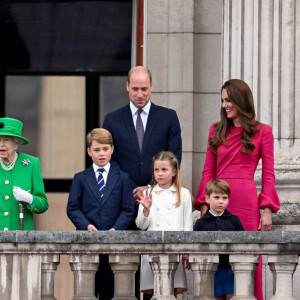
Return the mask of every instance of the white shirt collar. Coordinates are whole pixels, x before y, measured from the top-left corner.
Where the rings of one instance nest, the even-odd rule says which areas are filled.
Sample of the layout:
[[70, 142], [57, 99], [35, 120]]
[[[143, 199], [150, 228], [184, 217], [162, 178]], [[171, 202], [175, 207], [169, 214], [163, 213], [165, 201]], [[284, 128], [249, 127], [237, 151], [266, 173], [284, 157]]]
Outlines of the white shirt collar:
[[97, 174], [99, 168], [104, 168], [105, 171], [108, 175], [110, 168], [110, 162], [108, 162], [105, 166], [101, 167], [97, 165], [94, 163], [93, 164], [93, 168], [95, 173]]
[[[151, 101], [149, 101], [143, 108], [143, 112], [147, 114], [148, 116], [151, 106]], [[130, 100], [130, 107], [132, 115], [137, 114], [135, 113], [139, 110], [138, 109], [136, 106], [135, 107], [131, 101]]]
[[212, 214], [212, 215], [216, 217], [221, 216], [223, 215], [221, 214], [223, 214], [225, 210], [219, 215], [216, 215], [211, 212], [211, 210], [208, 211]]
[[166, 189], [161, 188], [157, 183], [153, 188], [153, 191], [157, 191], [155, 192], [167, 190], [173, 191], [171, 192], [177, 191], [177, 189], [175, 185], [173, 184], [170, 188]]

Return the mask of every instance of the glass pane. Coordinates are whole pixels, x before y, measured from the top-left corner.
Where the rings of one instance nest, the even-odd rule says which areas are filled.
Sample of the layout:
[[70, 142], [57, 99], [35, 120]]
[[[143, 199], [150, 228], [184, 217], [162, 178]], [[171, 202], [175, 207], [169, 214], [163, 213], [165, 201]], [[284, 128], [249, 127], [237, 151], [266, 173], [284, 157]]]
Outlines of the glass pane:
[[112, 1], [90, 1], [84, 0], [80, 1], [28, 0], [4, 0], [0, 6], [1, 41], [0, 54], [0, 66], [9, 71], [18, 70], [26, 70], [36, 72], [105, 72], [114, 74], [127, 72], [130, 67], [131, 53], [132, 19], [132, 0]]
[[30, 145], [20, 146], [20, 151], [39, 157], [41, 161], [42, 172], [44, 178], [73, 178], [74, 174], [84, 169], [85, 151], [85, 77], [44, 76], [6, 76], [6, 116], [16, 118], [20, 120], [24, 123], [23, 132], [23, 136], [30, 140]]
[[113, 76], [109, 77], [101, 76], [100, 79], [100, 85], [99, 83], [100, 89], [100, 122], [99, 126], [102, 126], [104, 119], [106, 114], [122, 107], [129, 104], [129, 100], [128, 93], [126, 87], [127, 76]]

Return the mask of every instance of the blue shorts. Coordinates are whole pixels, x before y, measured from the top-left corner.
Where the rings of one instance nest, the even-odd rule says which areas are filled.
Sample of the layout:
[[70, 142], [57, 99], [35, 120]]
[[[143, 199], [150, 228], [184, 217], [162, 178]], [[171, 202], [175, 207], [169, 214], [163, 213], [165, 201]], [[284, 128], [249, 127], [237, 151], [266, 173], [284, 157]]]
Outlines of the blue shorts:
[[233, 269], [220, 268], [216, 271], [214, 279], [214, 295], [215, 297], [219, 297], [225, 294], [233, 294], [234, 292], [234, 274], [232, 270]]

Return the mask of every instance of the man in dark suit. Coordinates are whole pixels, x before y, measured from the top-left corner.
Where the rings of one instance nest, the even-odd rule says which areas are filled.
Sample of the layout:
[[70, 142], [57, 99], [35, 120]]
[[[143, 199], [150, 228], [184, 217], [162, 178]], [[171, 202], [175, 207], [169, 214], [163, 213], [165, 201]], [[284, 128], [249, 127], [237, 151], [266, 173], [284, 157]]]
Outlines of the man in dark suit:
[[[134, 197], [137, 198], [141, 192], [147, 188], [147, 185], [151, 183], [152, 175], [152, 159], [154, 155], [161, 151], [170, 151], [174, 153], [181, 162], [182, 151], [181, 129], [177, 115], [175, 111], [171, 109], [156, 105], [150, 101], [153, 85], [151, 73], [146, 67], [139, 66], [131, 69], [128, 74], [127, 86], [127, 90], [129, 94], [130, 104], [118, 110], [106, 115], [103, 125], [103, 128], [107, 129], [112, 134], [114, 142], [115, 148], [113, 159], [118, 162], [122, 170], [128, 173], [137, 186], [134, 190]], [[138, 137], [137, 132], [137, 125], [139, 117], [139, 110], [143, 126], [144, 134], [141, 142]], [[130, 227], [132, 229], [137, 229], [133, 221]]]
[[[89, 155], [93, 161], [93, 165], [87, 169], [75, 175], [72, 184], [69, 196], [67, 208], [67, 214], [70, 219], [78, 230], [87, 230], [91, 231], [106, 230], [125, 230], [132, 219], [134, 215], [134, 202], [132, 192], [134, 186], [128, 174], [122, 171], [119, 167], [116, 162], [109, 162], [114, 149], [112, 136], [108, 131], [102, 128], [95, 128], [87, 136], [87, 150]], [[100, 262], [95, 282], [95, 295], [102, 300], [109, 300], [113, 298], [114, 292], [114, 279], [112, 271], [108, 261], [108, 255], [100, 255]]]
[[[137, 187], [132, 191], [135, 199], [140, 198], [141, 194], [151, 182], [152, 176], [152, 159], [154, 155], [161, 151], [172, 151], [180, 162], [182, 157], [182, 148], [181, 129], [177, 115], [174, 110], [156, 105], [150, 101], [153, 85], [151, 72], [146, 67], [138, 66], [131, 69], [128, 74], [127, 85], [130, 101], [129, 105], [106, 115], [103, 125], [103, 128], [107, 129], [112, 134], [115, 148], [112, 158], [117, 161], [123, 171], [127, 172]], [[135, 219], [138, 211], [138, 205], [136, 205], [135, 216], [128, 228], [132, 230], [138, 230], [135, 223]], [[139, 271], [135, 275], [136, 295], [139, 300]], [[144, 293], [144, 300], [152, 298]]]

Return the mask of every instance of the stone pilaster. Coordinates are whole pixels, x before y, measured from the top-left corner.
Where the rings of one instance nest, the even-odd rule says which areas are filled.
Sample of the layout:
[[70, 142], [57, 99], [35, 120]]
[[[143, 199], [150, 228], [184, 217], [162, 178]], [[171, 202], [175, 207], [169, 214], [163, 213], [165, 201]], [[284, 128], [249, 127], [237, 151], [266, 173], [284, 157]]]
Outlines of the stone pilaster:
[[99, 262], [99, 255], [70, 255], [70, 258], [69, 258], [71, 270], [74, 275], [74, 295], [72, 300], [80, 300], [84, 299], [87, 300], [96, 300], [95, 293], [95, 274], [98, 268]]
[[109, 255], [109, 262], [114, 273], [114, 279], [115, 281], [114, 285], [115, 287], [114, 292], [114, 296], [113, 300], [136, 300], [135, 293], [135, 274], [137, 270], [138, 266], [140, 262], [140, 255]]
[[174, 295], [174, 275], [178, 265], [180, 259], [179, 255], [171, 254], [169, 255], [149, 255], [149, 262], [151, 266], [153, 272], [154, 278], [154, 294], [151, 300], [169, 300], [176, 299]]
[[234, 278], [234, 295], [233, 300], [243, 299], [244, 300], [255, 300], [254, 293], [254, 275], [258, 265], [259, 261], [259, 255], [230, 255], [229, 260], [231, 264], [235, 275]]
[[[223, 82], [231, 78], [240, 78], [246, 81], [252, 89], [255, 103], [257, 118], [261, 122], [272, 126], [274, 135], [275, 171], [277, 191], [283, 207], [280, 213], [283, 217], [278, 221], [280, 225], [285, 223], [290, 215], [296, 216], [300, 214], [299, 202], [300, 188], [299, 174], [300, 164], [299, 158], [300, 146], [300, 119], [299, 115], [300, 105], [300, 87], [296, 83], [300, 75], [299, 45], [297, 41], [300, 33], [300, 26], [299, 19], [300, 15], [299, 2], [295, 0], [256, 0], [252, 1], [236, 0], [224, 0], [223, 33], [223, 69], [222, 74]], [[256, 182], [260, 184], [261, 174], [261, 167], [256, 175]]]
[[44, 300], [57, 300], [54, 296], [54, 278], [57, 267], [60, 261], [60, 259], [59, 255], [46, 255], [48, 254], [41, 256], [41, 290], [42, 288], [41, 295], [41, 299]]
[[146, 49], [145, 65], [151, 70], [153, 77], [153, 91], [151, 100], [156, 104], [168, 107], [176, 110], [181, 125], [183, 144], [183, 154], [181, 168], [181, 176], [185, 187], [191, 189], [192, 185], [192, 137], [191, 129], [193, 126], [193, 70], [194, 64], [193, 60], [194, 52], [194, 0], [174, 0], [170, 1], [162, 0], [147, 0], [146, 23], [145, 28], [147, 32], [145, 43]]
[[191, 267], [194, 277], [194, 287], [193, 300], [215, 300], [214, 293], [214, 275], [217, 269], [219, 260], [219, 255], [189, 255], [189, 259]]
[[293, 275], [299, 260], [298, 255], [269, 255], [268, 258], [268, 262], [271, 270], [273, 274], [273, 280], [274, 292], [273, 290], [274, 296], [269, 300], [279, 300], [283, 299], [288, 300], [295, 300], [292, 293], [293, 289]]

